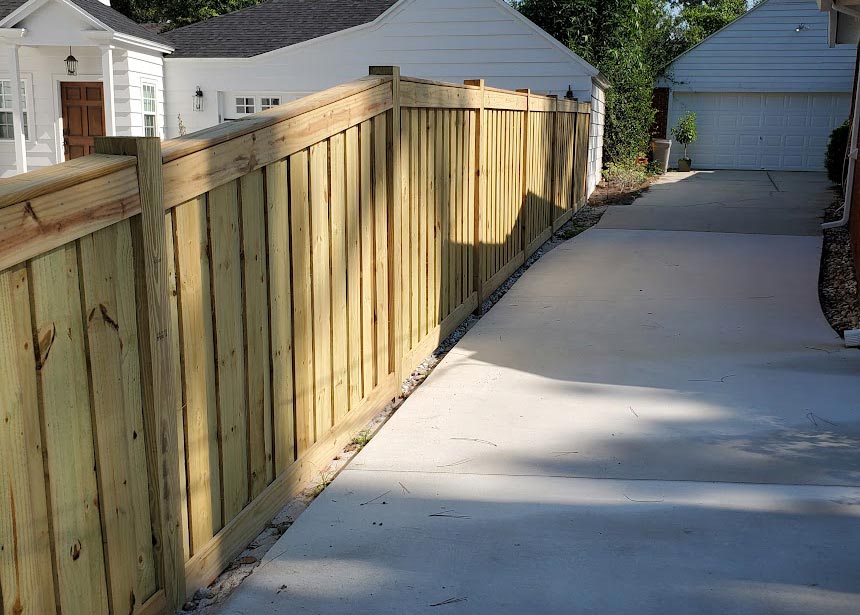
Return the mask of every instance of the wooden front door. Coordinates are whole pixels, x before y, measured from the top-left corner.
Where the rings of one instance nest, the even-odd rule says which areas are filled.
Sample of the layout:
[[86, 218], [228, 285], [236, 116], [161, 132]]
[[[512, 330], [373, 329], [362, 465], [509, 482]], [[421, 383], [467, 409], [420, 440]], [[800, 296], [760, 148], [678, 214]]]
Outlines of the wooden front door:
[[103, 84], [99, 82], [61, 82], [61, 104], [63, 124], [63, 141], [66, 160], [88, 155], [94, 153], [94, 136], [105, 136], [105, 121]]

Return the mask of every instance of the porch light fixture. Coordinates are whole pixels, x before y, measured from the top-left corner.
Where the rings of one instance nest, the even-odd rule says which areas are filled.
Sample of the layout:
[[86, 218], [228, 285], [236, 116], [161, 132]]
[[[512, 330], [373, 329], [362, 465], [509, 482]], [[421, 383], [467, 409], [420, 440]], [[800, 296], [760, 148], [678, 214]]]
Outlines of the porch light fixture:
[[70, 54], [65, 60], [67, 71], [67, 75], [71, 76], [75, 76], [77, 73], [77, 69], [78, 61], [72, 54], [72, 50], [70, 45]]
[[204, 94], [202, 90], [198, 84], [195, 92], [193, 96], [193, 111], [203, 111], [204, 107], [203, 103], [204, 99]]
[[574, 94], [572, 90], [572, 86], [569, 85], [568, 89], [565, 95], [565, 98], [569, 100], [573, 100], [574, 98]]
[[800, 32], [808, 29], [807, 25], [803, 23], [799, 23], [795, 29], [796, 32]]

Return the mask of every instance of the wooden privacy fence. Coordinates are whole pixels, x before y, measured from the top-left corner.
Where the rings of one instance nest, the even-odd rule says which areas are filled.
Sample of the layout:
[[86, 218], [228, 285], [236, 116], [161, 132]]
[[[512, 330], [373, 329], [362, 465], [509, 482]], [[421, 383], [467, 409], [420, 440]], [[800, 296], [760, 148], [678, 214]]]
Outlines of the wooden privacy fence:
[[165, 613], [217, 576], [303, 483], [322, 470], [357, 428], [398, 393], [402, 379], [585, 201], [589, 104], [485, 87], [481, 80], [457, 85], [402, 78], [396, 68], [378, 67], [366, 78], [248, 118], [164, 143], [152, 138], [111, 138], [97, 142], [98, 154], [2, 181], [0, 190], [0, 611], [5, 615]]

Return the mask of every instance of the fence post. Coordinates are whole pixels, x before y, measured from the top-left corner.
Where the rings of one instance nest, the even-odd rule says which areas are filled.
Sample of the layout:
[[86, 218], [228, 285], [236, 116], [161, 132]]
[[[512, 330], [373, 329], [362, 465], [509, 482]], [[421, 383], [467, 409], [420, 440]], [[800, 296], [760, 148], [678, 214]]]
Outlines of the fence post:
[[389, 369], [393, 369], [397, 383], [402, 382], [402, 366], [404, 355], [404, 344], [402, 326], [403, 286], [401, 282], [402, 244], [401, 177], [401, 151], [400, 69], [396, 66], [369, 66], [369, 76], [390, 76], [392, 87], [392, 115], [389, 123], [388, 164], [391, 171], [388, 195], [389, 210], [388, 216], [389, 252], [388, 256], [389, 288], [389, 313], [393, 315], [389, 320], [389, 343], [391, 347]]
[[530, 140], [531, 136], [530, 125], [530, 112], [531, 90], [527, 88], [515, 90], [518, 92], [526, 94], [526, 109], [524, 113], [523, 155], [522, 160], [523, 160], [521, 174], [523, 184], [522, 189], [521, 209], [520, 218], [520, 249], [524, 254], [527, 247], [527, 241], [526, 237], [527, 227], [527, 222], [529, 214], [528, 201], [529, 203], [528, 189], [530, 174]]
[[464, 85], [478, 86], [480, 90], [480, 106], [478, 110], [478, 120], [476, 130], [477, 147], [476, 174], [476, 183], [473, 220], [474, 226], [474, 234], [473, 258], [474, 262], [473, 285], [477, 294], [477, 306], [475, 313], [479, 315], [483, 314], [483, 275], [484, 253], [482, 239], [483, 216], [486, 209], [486, 134], [485, 79], [464, 80]]
[[176, 399], [171, 371], [176, 365], [170, 336], [168, 298], [168, 273], [165, 243], [165, 217], [163, 191], [161, 140], [157, 137], [96, 137], [95, 147], [98, 153], [136, 156], [141, 215], [131, 220], [138, 313], [141, 382], [147, 457], [150, 476], [151, 498], [154, 503], [153, 530], [156, 538], [155, 551], [160, 563], [161, 580], [170, 611], [177, 609], [185, 599], [184, 553], [181, 530], [181, 506]]

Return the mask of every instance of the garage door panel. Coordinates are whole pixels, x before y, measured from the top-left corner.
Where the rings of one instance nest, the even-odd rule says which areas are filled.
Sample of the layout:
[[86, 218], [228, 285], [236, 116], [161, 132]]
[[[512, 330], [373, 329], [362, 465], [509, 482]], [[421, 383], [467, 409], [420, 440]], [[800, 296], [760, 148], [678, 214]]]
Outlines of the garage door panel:
[[[821, 170], [830, 132], [847, 118], [850, 96], [846, 93], [831, 94], [827, 93], [673, 93], [673, 124], [689, 109], [697, 114], [698, 141], [692, 144], [689, 149], [694, 165], [700, 168], [717, 168], [795, 170]], [[675, 159], [683, 155], [683, 148], [675, 144], [672, 154]]]

